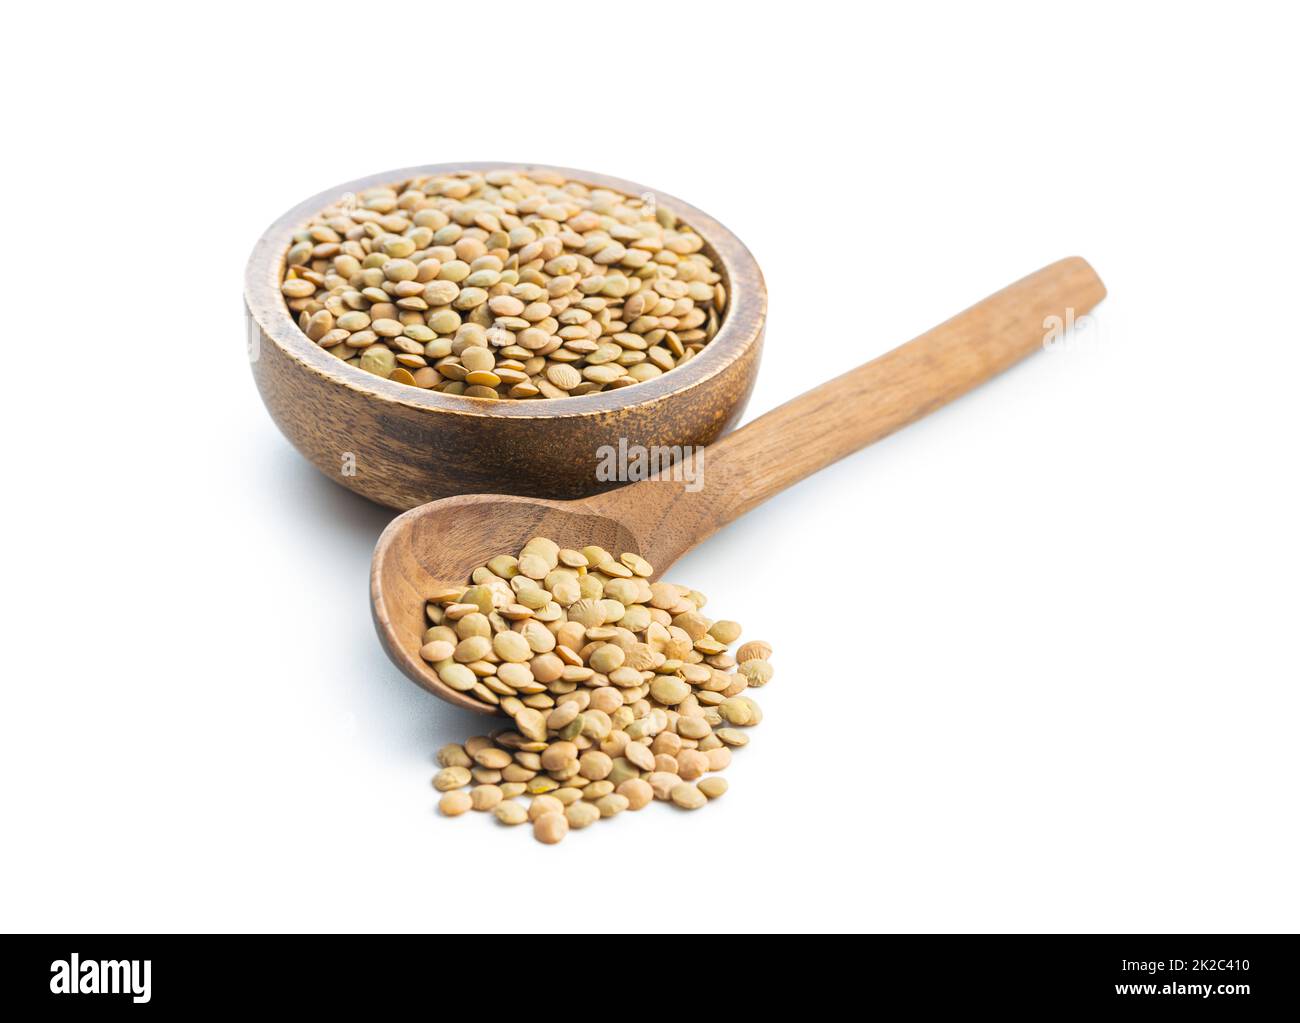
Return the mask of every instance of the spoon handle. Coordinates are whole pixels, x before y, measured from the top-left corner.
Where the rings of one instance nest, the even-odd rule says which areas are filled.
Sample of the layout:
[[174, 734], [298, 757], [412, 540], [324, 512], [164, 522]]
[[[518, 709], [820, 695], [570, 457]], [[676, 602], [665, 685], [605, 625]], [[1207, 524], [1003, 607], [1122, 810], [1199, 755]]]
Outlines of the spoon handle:
[[807, 476], [945, 405], [1043, 346], [1054, 315], [1069, 324], [1088, 311], [1107, 294], [1103, 284], [1086, 260], [1074, 256], [1047, 266], [996, 293], [940, 325], [880, 357], [782, 405], [706, 448], [700, 487], [689, 490], [687, 482], [655, 478], [587, 500], [602, 511], [621, 516], [642, 542], [642, 555], [664, 566], [729, 522]]

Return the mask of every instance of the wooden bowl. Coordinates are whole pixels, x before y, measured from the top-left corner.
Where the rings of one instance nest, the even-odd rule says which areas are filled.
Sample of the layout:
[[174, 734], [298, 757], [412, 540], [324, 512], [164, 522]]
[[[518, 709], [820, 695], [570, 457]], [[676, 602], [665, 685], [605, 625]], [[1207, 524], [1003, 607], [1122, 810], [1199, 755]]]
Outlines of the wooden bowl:
[[249, 358], [262, 399], [276, 424], [297, 449], [331, 479], [381, 504], [401, 510], [463, 493], [497, 493], [563, 499], [583, 497], [621, 484], [597, 480], [598, 449], [626, 437], [628, 445], [661, 446], [707, 445], [728, 430], [742, 414], [757, 374], [766, 312], [766, 293], [760, 269], [744, 245], [716, 220], [677, 199], [656, 192], [654, 197], [698, 232], [721, 272], [729, 301], [719, 331], [694, 359], [652, 380], [617, 390], [561, 399], [497, 400], [448, 395], [382, 379], [345, 363], [313, 343], [300, 330], [280, 294], [284, 258], [294, 232], [313, 215], [345, 193], [422, 176], [461, 170], [521, 169], [555, 171], [571, 179], [637, 196], [651, 191], [642, 185], [579, 170], [502, 163], [468, 163], [416, 167], [390, 171], [343, 184], [311, 197], [281, 216], [258, 241], [246, 268], [245, 293]]

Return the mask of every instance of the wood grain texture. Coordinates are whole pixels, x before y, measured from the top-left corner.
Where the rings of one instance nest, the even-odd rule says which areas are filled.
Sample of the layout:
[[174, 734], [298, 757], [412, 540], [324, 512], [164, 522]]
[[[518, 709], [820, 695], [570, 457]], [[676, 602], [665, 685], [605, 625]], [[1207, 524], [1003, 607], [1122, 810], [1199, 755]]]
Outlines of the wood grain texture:
[[492, 400], [442, 394], [381, 379], [345, 363], [314, 344], [298, 329], [279, 292], [284, 257], [295, 229], [341, 194], [426, 174], [507, 167], [554, 171], [576, 180], [637, 195], [650, 191], [645, 186], [574, 169], [491, 163], [471, 163], [398, 169], [344, 184], [306, 200], [276, 221], [257, 244], [247, 266], [245, 292], [250, 363], [267, 410], [287, 438], [328, 477], [377, 502], [400, 510], [463, 493], [500, 493], [553, 498], [579, 498], [617, 485], [596, 479], [597, 449], [622, 437], [646, 447], [707, 445], [722, 435], [738, 420], [751, 393], [760, 362], [767, 293], [757, 264], [741, 242], [716, 220], [673, 197], [655, 192], [656, 201], [679, 215], [700, 234], [723, 276], [730, 300], [719, 333], [694, 359], [662, 376], [636, 386], [574, 398], [522, 401]]
[[463, 585], [473, 569], [495, 554], [516, 552], [531, 536], [545, 535], [570, 548], [598, 544], [613, 552], [633, 551], [647, 558], [661, 575], [680, 555], [758, 504], [805, 477], [955, 399], [1043, 346], [1046, 316], [1083, 315], [1105, 296], [1104, 286], [1085, 260], [1073, 257], [1045, 267], [893, 351], [774, 410], [708, 448], [705, 455], [702, 489], [694, 492], [673, 479], [653, 479], [577, 501], [538, 500], [475, 494], [436, 502], [399, 515], [379, 539], [372, 565], [371, 592], [375, 625], [389, 657], [414, 681], [445, 699], [477, 712], [492, 713], [494, 709], [446, 687], [417, 655], [425, 628], [424, 597], [442, 584]]

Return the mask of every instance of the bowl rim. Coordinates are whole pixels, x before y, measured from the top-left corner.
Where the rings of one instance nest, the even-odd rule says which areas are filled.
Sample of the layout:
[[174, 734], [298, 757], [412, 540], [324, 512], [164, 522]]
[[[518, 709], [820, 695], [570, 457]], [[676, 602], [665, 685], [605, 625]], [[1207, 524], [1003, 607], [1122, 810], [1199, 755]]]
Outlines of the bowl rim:
[[[532, 163], [459, 161], [394, 169], [346, 182], [313, 195], [282, 214], [262, 233], [246, 264], [244, 297], [250, 332], [256, 327], [292, 361], [335, 384], [376, 399], [415, 408], [478, 417], [536, 419], [595, 416], [655, 403], [687, 390], [717, 375], [746, 353], [762, 335], [767, 309], [766, 288], [758, 264], [744, 244], [725, 226], [702, 211], [670, 195], [627, 180], [578, 169]], [[294, 232], [313, 215], [345, 193], [435, 174], [470, 171], [483, 172], [500, 169], [556, 173], [587, 185], [607, 188], [635, 196], [653, 194], [698, 233], [720, 262], [728, 291], [728, 306], [717, 334], [692, 360], [656, 378], [627, 387], [573, 397], [537, 400], [492, 399], [451, 395], [379, 378], [333, 356], [306, 337], [291, 315], [280, 291], [284, 260]], [[256, 360], [261, 338], [250, 337], [250, 361]]]

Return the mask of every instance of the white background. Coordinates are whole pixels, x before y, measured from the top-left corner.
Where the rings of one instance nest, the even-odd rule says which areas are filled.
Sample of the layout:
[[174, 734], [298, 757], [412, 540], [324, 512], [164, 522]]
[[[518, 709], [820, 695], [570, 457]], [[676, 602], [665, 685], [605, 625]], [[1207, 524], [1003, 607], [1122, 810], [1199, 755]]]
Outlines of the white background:
[[[1297, 283], [1296, 32], [1279, 7], [1132, 4], [912, 5], [885, 13], [850, 4], [518, 5], [485, 5], [40, 6], [7, 13], [5, 191], [5, 662], [0, 743], [0, 925], [9, 930], [410, 929], [1251, 931], [1300, 927], [1297, 803]], [[263, 411], [244, 358], [242, 266], [261, 229], [303, 196], [385, 168], [462, 159], [531, 161], [589, 168], [641, 182], [711, 211], [751, 247], [771, 289], [768, 343], [748, 419], [894, 346], [1044, 263], [1076, 252], [1092, 262], [1111, 289], [1089, 338], [1037, 357], [940, 413], [783, 494], [692, 553], [670, 576], [708, 593], [710, 610], [773, 642], [777, 679], [760, 694], [767, 718], [730, 772], [727, 798], [691, 816], [657, 804], [545, 847], [480, 815], [449, 821], [434, 814], [433, 751], [482, 725], [409, 684], [383, 657], [367, 615], [367, 561], [389, 513], [330, 484], [293, 451]]]

